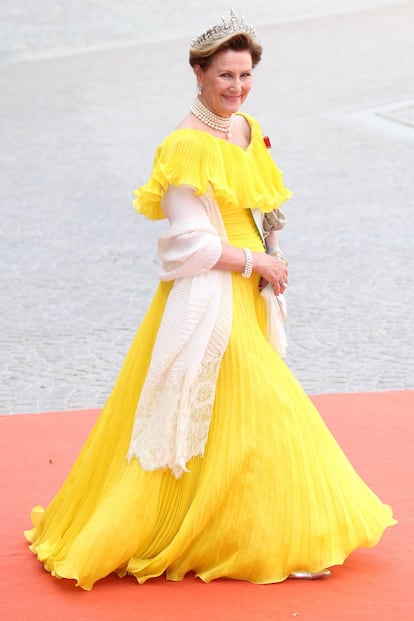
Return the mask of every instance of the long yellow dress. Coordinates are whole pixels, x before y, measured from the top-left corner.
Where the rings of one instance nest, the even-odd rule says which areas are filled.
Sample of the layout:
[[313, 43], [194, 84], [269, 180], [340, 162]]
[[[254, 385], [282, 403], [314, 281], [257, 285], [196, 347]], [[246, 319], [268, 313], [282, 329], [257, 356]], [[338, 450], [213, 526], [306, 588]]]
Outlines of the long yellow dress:
[[[233, 321], [229, 343], [221, 363], [212, 418], [204, 456], [194, 457], [188, 464], [189, 472], [176, 479], [169, 470], [144, 471], [137, 459], [126, 459], [138, 399], [146, 376], [156, 335], [171, 284], [161, 283], [134, 340], [109, 399], [64, 484], [46, 510], [36, 506], [32, 513], [34, 528], [26, 533], [32, 551], [55, 577], [74, 579], [83, 589], [91, 589], [95, 581], [113, 572], [134, 575], [139, 583], [164, 573], [169, 580], [180, 580], [191, 570], [205, 582], [222, 577], [265, 583], [282, 581], [294, 570], [315, 571], [342, 563], [355, 548], [375, 546], [386, 527], [395, 523], [390, 506], [384, 505], [358, 476], [292, 373], [265, 339], [266, 320], [264, 302], [258, 291], [258, 275], [246, 280], [236, 273], [232, 274], [233, 293]], [[201, 131], [180, 128], [169, 135], [157, 151], [151, 178], [138, 192], [137, 209], [149, 218], [163, 218], [160, 200], [168, 185], [190, 184], [201, 194], [211, 187], [219, 205], [230, 243], [260, 252], [264, 249], [248, 208], [253, 206], [269, 212], [291, 196], [264, 145], [259, 124], [246, 115], [252, 131], [251, 143], [246, 150]]]

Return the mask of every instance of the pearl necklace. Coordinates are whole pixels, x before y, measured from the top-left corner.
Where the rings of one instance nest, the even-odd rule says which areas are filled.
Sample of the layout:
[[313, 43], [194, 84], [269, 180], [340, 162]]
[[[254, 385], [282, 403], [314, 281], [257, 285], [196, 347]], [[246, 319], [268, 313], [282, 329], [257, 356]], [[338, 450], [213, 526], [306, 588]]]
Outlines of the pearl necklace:
[[227, 139], [231, 139], [232, 135], [231, 132], [231, 128], [233, 120], [233, 114], [229, 117], [221, 117], [215, 114], [204, 105], [197, 96], [190, 108], [191, 113], [208, 126], [215, 130], [225, 133]]

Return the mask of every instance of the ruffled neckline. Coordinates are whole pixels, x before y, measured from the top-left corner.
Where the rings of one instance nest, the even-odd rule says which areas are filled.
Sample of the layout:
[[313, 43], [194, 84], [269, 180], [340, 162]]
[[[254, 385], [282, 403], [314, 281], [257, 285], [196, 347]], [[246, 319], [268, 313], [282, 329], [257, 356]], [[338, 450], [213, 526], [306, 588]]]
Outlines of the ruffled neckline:
[[156, 151], [151, 177], [147, 183], [134, 192], [137, 197], [133, 204], [137, 211], [151, 219], [161, 219], [165, 217], [161, 207], [162, 196], [167, 190], [169, 185], [189, 185], [195, 188], [195, 194], [200, 195], [212, 191], [219, 205], [231, 205], [237, 208], [258, 208], [265, 213], [277, 208], [293, 194], [284, 186], [281, 172], [272, 159], [264, 142], [260, 126], [253, 118], [244, 113], [238, 113], [246, 119], [250, 126], [251, 134], [249, 145], [245, 148], [221, 138], [211, 135], [208, 131], [190, 128], [179, 128], [170, 133]]
[[179, 128], [173, 131], [169, 136], [171, 136], [177, 132], [199, 132], [206, 136], [206, 138], [214, 141], [220, 141], [227, 145], [237, 148], [246, 153], [250, 150], [256, 137], [257, 125], [250, 116], [242, 112], [238, 112], [234, 115], [244, 117], [247, 122], [249, 126], [250, 130], [250, 140], [249, 144], [245, 147], [241, 147], [239, 144], [233, 143], [226, 139], [219, 136], [215, 136], [206, 130], [197, 129], [191, 128]]

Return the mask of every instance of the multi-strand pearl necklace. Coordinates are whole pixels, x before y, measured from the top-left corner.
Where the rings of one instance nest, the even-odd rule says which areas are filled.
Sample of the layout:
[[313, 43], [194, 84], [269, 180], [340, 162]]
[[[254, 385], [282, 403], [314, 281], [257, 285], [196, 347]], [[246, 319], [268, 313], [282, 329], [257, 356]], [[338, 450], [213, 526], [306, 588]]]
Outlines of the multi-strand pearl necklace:
[[226, 137], [228, 140], [232, 138], [231, 129], [233, 118], [233, 114], [229, 117], [220, 117], [209, 110], [201, 101], [197, 96], [190, 108], [191, 113], [208, 126], [215, 130], [225, 133]]

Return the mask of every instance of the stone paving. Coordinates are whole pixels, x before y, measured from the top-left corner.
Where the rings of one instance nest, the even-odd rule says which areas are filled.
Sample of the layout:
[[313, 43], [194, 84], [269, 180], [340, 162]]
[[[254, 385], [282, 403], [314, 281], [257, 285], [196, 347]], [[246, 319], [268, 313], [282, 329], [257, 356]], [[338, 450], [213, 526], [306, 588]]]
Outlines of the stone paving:
[[[149, 222], [134, 213], [130, 191], [148, 178], [155, 147], [185, 114], [196, 89], [187, 62], [187, 37], [101, 49], [74, 54], [61, 54], [51, 45], [46, 58], [31, 53], [29, 44], [17, 46], [0, 66], [1, 322], [1, 414], [96, 407], [103, 405], [157, 284], [156, 237], [166, 224]], [[414, 3], [396, 5], [272, 24], [259, 29], [266, 55], [256, 71], [256, 85], [244, 109], [257, 117], [272, 140], [274, 155], [296, 197], [285, 207], [289, 222], [283, 236], [283, 247], [290, 260], [288, 364], [309, 393], [414, 389], [413, 273], [414, 193], [414, 128], [411, 121], [414, 98], [412, 74]]]

